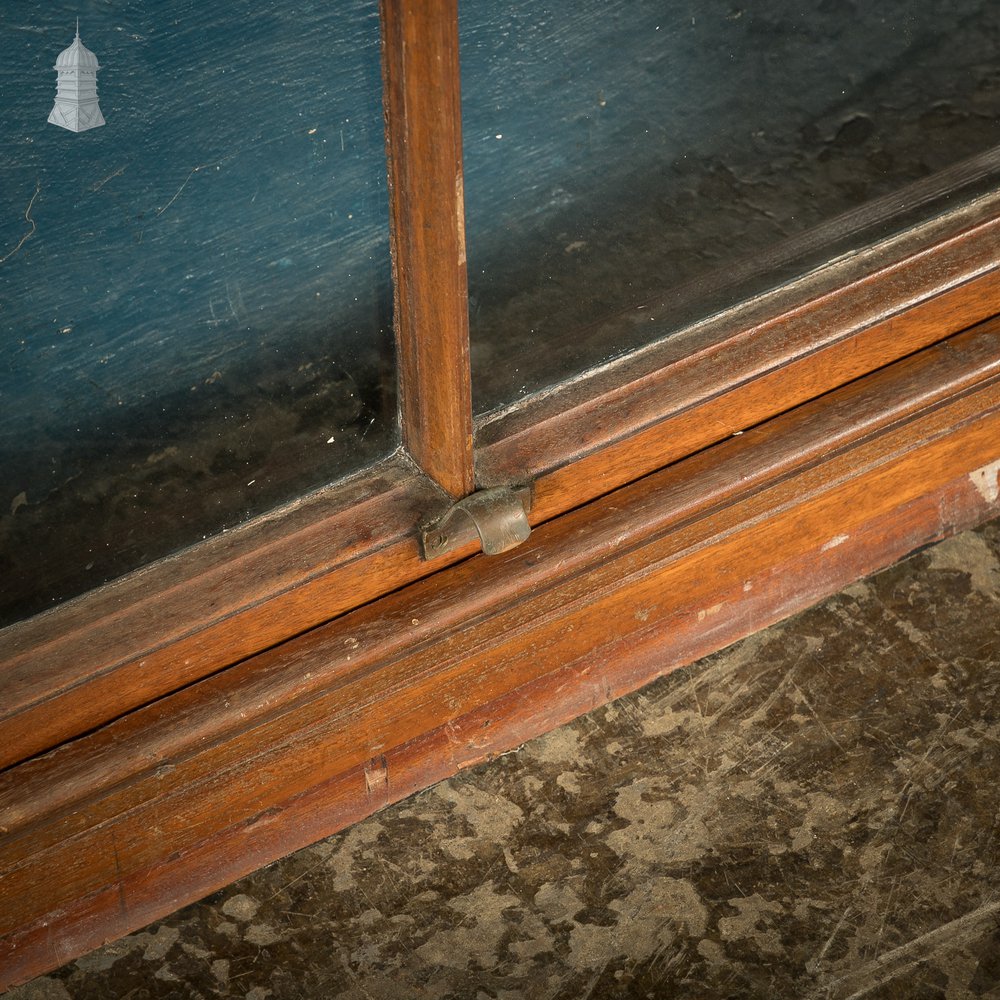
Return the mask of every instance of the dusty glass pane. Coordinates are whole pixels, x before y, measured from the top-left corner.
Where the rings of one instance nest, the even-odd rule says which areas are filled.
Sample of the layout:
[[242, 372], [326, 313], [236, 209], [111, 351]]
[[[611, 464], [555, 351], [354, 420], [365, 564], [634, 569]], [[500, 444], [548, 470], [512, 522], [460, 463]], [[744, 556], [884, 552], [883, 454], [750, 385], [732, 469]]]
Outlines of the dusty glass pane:
[[984, 0], [957, 0], [946, 8], [927, 0], [871, 4], [844, 0], [769, 0], [761, 3], [669, 2], [662, 0], [463, 1], [460, 12], [467, 227], [476, 410], [491, 410], [668, 333], [888, 231], [941, 209], [948, 198], [890, 205], [890, 222], [854, 228], [838, 247], [788, 243], [825, 222], [995, 146], [1000, 140], [1000, 5]]
[[[7, 0], [0, 11], [0, 142], [0, 322], [5, 350], [0, 367], [0, 622], [23, 616], [358, 469], [392, 448], [396, 439], [387, 212], [376, 1], [196, 3], [56, 4]], [[97, 94], [105, 124], [78, 132], [46, 121], [56, 101], [56, 59], [73, 43], [77, 13], [82, 44], [99, 59]], [[89, 84], [84, 77], [61, 88], [63, 106]]]

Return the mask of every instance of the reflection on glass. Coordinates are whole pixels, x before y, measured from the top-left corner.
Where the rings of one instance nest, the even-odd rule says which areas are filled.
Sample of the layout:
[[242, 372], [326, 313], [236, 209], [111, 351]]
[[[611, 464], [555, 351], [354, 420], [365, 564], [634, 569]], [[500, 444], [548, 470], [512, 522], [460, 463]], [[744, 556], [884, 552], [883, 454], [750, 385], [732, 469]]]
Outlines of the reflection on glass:
[[[484, 412], [636, 347], [796, 272], [760, 269], [756, 285], [735, 286], [733, 276], [789, 238], [1000, 142], [1000, 5], [986, 0], [957, 0], [946, 8], [927, 0], [871, 4], [847, 0], [770, 0], [766, 3], [644, 0], [463, 1], [460, 12], [468, 249], [476, 410]], [[708, 294], [729, 282], [728, 297]]]
[[[8, 0], [0, 13], [3, 160], [0, 164], [0, 313], [4, 350], [0, 371], [0, 623], [24, 616], [367, 464], [392, 446], [396, 436], [391, 347], [391, 300], [377, 9], [376, 1], [209, 4], [185, 0], [151, 4], [56, 4]], [[83, 44], [98, 58], [97, 90], [105, 125], [77, 133], [47, 122], [56, 97], [56, 58], [73, 43], [78, 13]]]

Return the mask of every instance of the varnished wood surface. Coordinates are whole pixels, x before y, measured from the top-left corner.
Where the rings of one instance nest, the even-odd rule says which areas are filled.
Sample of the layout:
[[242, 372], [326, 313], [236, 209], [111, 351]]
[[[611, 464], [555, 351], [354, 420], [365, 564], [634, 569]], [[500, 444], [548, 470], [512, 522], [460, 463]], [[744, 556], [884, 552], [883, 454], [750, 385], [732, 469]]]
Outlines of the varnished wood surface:
[[90, 729], [432, 571], [421, 559], [412, 526], [430, 511], [446, 509], [447, 498], [403, 457], [396, 457], [357, 477], [157, 564], [45, 614], [0, 632], [0, 768], [10, 765]]
[[[479, 474], [484, 485], [537, 478], [532, 520], [537, 524], [995, 313], [1000, 299], [1000, 198], [984, 198], [867, 253], [854, 256], [773, 297], [769, 296], [507, 414], [480, 430]], [[400, 456], [359, 477], [200, 545], [28, 622], [0, 632], [0, 767], [24, 759], [471, 554], [473, 546], [427, 565], [419, 559], [414, 528], [447, 505], [447, 498]]]
[[[342, 832], [321, 840], [50, 974], [75, 1000], [137, 997], [155, 984], [167, 1000], [227, 993], [216, 958], [226, 958], [242, 991], [269, 986], [283, 1000], [324, 997], [358, 983], [374, 997], [436, 1000], [508, 993], [511, 1000], [600, 998], [730, 1000], [768, 996], [777, 1000], [890, 996], [905, 1000], [927, 994], [967, 999], [997, 981], [995, 935], [1000, 893], [1000, 849], [994, 819], [1000, 809], [1000, 786], [994, 780], [1000, 725], [1000, 522], [999, 518], [924, 548], [791, 617], [505, 753], [386, 808]], [[371, 768], [372, 796], [391, 792], [377, 778], [402, 774], [389, 754], [387, 769]]]
[[384, 97], [388, 154], [401, 414], [404, 444], [420, 467], [452, 496], [461, 498], [472, 491], [472, 411], [462, 169], [457, 0], [382, 0]]
[[453, 497], [473, 490], [471, 411], [461, 178], [456, 12], [454, 2], [423, 4], [387, 0], [382, 6], [387, 148], [389, 152], [400, 365], [401, 415], [404, 443], [425, 476], [399, 456], [350, 481], [154, 565], [41, 616], [0, 632], [0, 768], [6, 767], [394, 589], [470, 553], [471, 546], [429, 566], [419, 556], [415, 527], [446, 506], [434, 483]]
[[540, 522], [878, 368], [994, 315], [1000, 305], [1000, 196], [988, 196], [865, 252], [850, 256], [771, 295], [764, 296], [486, 420], [477, 429], [477, 478], [480, 486], [536, 479], [531, 520]]
[[107, 936], [124, 932], [382, 804], [541, 730], [795, 610], [918, 545], [996, 512], [1000, 448], [1000, 345], [995, 324], [952, 339], [541, 527], [524, 546], [494, 560], [472, 559], [185, 690], [0, 778], [1, 965], [9, 982], [58, 964]]
[[[961, 338], [897, 365], [891, 374], [892, 393], [872, 412], [862, 408], [871, 386], [862, 382], [842, 390], [835, 400], [814, 403], [682, 464], [667, 480], [668, 497], [663, 497], [663, 479], [653, 478], [616, 496], [611, 515], [591, 525], [586, 535], [567, 528], [569, 540], [559, 551], [557, 568], [532, 545], [493, 561], [499, 575], [492, 586], [474, 587], [479, 575], [490, 571], [481, 560], [453, 570], [447, 598], [434, 598], [434, 615], [407, 621], [374, 617], [350, 638], [367, 649], [356, 654], [349, 641], [343, 664], [353, 674], [426, 643], [468, 617], [484, 614], [499, 601], [517, 601], [521, 595], [535, 593], [557, 577], [571, 575], [596, 562], [621, 530], [622, 510], [633, 511], [636, 524], [628, 529], [632, 543], [759, 489], [772, 479], [790, 474], [877, 431], [955, 397], [989, 377], [1000, 377], [1000, 349], [995, 327]], [[146, 751], [162, 761], [185, 753], [210, 733], [215, 740], [288, 707], [289, 699], [306, 699], [332, 681], [324, 670], [300, 672], [288, 668], [290, 656], [314, 642], [314, 635], [259, 657], [87, 737], [88, 754], [80, 756], [71, 746], [17, 770], [18, 805], [0, 813], [0, 823], [10, 831], [31, 822], [31, 817], [73, 807], [95, 786], [129, 781], [148, 767], [148, 759], [120, 754], [127, 735], [142, 738]], [[441, 581], [433, 578], [422, 585], [428, 593], [440, 593]], [[926, 367], [933, 358], [935, 379], [926, 379]], [[0, 794], [14, 789], [0, 778]], [[404, 601], [417, 600], [411, 587]]]

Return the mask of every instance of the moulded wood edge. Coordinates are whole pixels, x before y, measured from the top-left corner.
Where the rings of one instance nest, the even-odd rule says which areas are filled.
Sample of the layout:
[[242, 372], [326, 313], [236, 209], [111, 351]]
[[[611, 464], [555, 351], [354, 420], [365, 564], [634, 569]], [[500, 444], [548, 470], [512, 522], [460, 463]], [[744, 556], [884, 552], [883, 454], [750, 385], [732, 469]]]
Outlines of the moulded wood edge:
[[[732, 392], [716, 395], [674, 414], [639, 428], [623, 439], [571, 461], [545, 470], [536, 481], [532, 518], [542, 521], [564, 507], [568, 496], [583, 500], [588, 492], [597, 495], [656, 468], [650, 459], [655, 455], [659, 464], [675, 462], [776, 417], [774, 400], [797, 407], [878, 368], [935, 343], [949, 343], [947, 336], [965, 328], [968, 315], [992, 314], [1000, 298], [1000, 269], [980, 281], [938, 296], [904, 316], [892, 318], [789, 363], [749, 379]], [[962, 295], [963, 307], [952, 310], [951, 295]]]
[[[447, 505], [447, 498], [400, 455], [294, 508], [281, 527], [270, 517], [131, 575], [36, 618], [4, 630], [0, 640], [0, 686], [5, 694], [0, 729], [0, 770], [47, 749], [399, 587], [434, 572], [466, 551], [431, 566], [420, 558], [414, 525], [423, 517]], [[291, 562], [303, 567], [290, 575], [282, 568]], [[348, 547], [342, 545], [345, 534], [353, 539]]]
[[[138, 929], [292, 851], [304, 847], [434, 783], [505, 752], [550, 729], [806, 607], [866, 573], [873, 572], [927, 544], [997, 513], [971, 495], [967, 477], [961, 477], [887, 519], [873, 521], [855, 541], [863, 556], [849, 548], [837, 553], [836, 566], [820, 585], [812, 584], [815, 553], [799, 559], [797, 566], [773, 567], [772, 578], [784, 580], [786, 587], [769, 601], [763, 594], [738, 617], [717, 619], [699, 642], [671, 643], [661, 634], [629, 648], [602, 650], [600, 656], [581, 659], [545, 679], [516, 691], [287, 800], [282, 806], [233, 824], [195, 848], [74, 903], [17, 934], [17, 941], [0, 942], [0, 990], [50, 971], [100, 945]], [[528, 706], [535, 710], [514, 716]]]
[[[0, 721], [0, 768], [13, 764], [355, 607], [471, 554], [474, 546], [431, 564], [421, 563], [412, 531], [425, 514], [448, 501], [400, 454], [365, 474], [219, 538], [111, 584], [51, 612], [0, 633], [0, 678], [6, 677], [8, 718]], [[581, 450], [581, 435], [558, 432], [573, 415], [560, 413], [552, 426], [543, 420], [525, 436], [496, 443], [481, 454], [483, 485], [525, 479], [538, 472], [532, 521], [537, 524], [696, 451], [976, 321], [994, 310], [1000, 289], [1000, 269], [982, 270], [1000, 220], [988, 217], [965, 232], [930, 246], [910, 246], [911, 257], [922, 259], [911, 277], [921, 288], [920, 267], [934, 278], [915, 306], [912, 287], [896, 293], [905, 310], [868, 327], [856, 313], [848, 320], [863, 327], [849, 335], [825, 327], [819, 348], [806, 346], [797, 361], [785, 360], [749, 380], [730, 370], [729, 389], [676, 411], [677, 386], [644, 415], [631, 412], [637, 402], [602, 408], [598, 438]], [[323, 530], [352, 517], [350, 498], [364, 497], [358, 520], [379, 523], [373, 535], [331, 561], [322, 543]], [[667, 370], [643, 375], [646, 397], [672, 373]], [[391, 483], [391, 497], [374, 495], [369, 482]], [[802, 322], [802, 308], [785, 303], [788, 322]], [[630, 381], [626, 377], [613, 396], [622, 399]], [[957, 255], [943, 276], [941, 257]], [[884, 313], [898, 307], [891, 299], [878, 306]], [[22, 691], [12, 689], [20, 662]], [[627, 365], [615, 368], [619, 380], [630, 371]], [[679, 366], [689, 372], [697, 358]], [[850, 287], [826, 295], [850, 294]]]
[[[183, 759], [206, 748], [205, 740], [224, 742], [290, 712], [297, 721], [315, 710], [309, 705], [328, 690], [336, 703], [350, 686], [384, 662], [402, 656], [412, 659], [416, 650], [454, 631], [462, 622], [491, 615], [528, 593], [538, 600], [558, 579], [589, 572], [645, 540], [667, 533], [687, 545], [699, 535], [683, 527], [751, 497], [772, 498], [778, 495], [768, 484], [796, 475], [800, 482], [811, 481], [810, 467], [820, 461], [826, 474], [850, 472], [855, 464], [878, 458], [887, 426], [906, 424], [893, 438], [905, 447], [940, 436], [942, 428], [996, 404], [1000, 322], [958, 336], [837, 392], [835, 398], [814, 401], [783, 417], [626, 488], [599, 503], [545, 526], [525, 545], [489, 563], [488, 586], [483, 586], [482, 561], [466, 563], [231, 669], [102, 729], [84, 740], [0, 776], [0, 825], [12, 831], [55, 809], [72, 809], [103, 783], [133, 782], [143, 771]], [[130, 749], [137, 733], [142, 733], [143, 753], [136, 756]], [[439, 653], [434, 655], [431, 669], [443, 669]], [[623, 525], [621, 511], [628, 510], [628, 523]]]
[[[1000, 219], [992, 203], [986, 217], [946, 239], [932, 227], [935, 243], [915, 243], [901, 260], [875, 251], [844, 263], [849, 269], [835, 280], [823, 270], [725, 317], [701, 325], [528, 400], [506, 414], [481, 422], [477, 430], [479, 485], [486, 486], [515, 481], [519, 475], [539, 480], [535, 517], [541, 519], [649, 471], [649, 456], [656, 453], [660, 466], [713, 443], [994, 315], [1000, 298], [1000, 266], [996, 261]], [[766, 406], [759, 390], [768, 385]]]
[[[487, 453], [502, 443], [509, 449], [511, 440], [545, 422], [597, 404], [611, 394], [627, 397], [647, 383], [659, 385], [687, 367], [699, 366], [704, 356], [715, 356], [738, 343], [751, 341], [767, 328], [792, 325], [802, 317], [840, 303], [841, 322], [830, 323], [826, 315], [827, 336], [836, 339], [857, 328], [859, 321], [875, 322], [919, 304], [923, 300], [996, 268], [996, 249], [1000, 231], [1000, 191], [962, 203], [947, 212], [816, 269], [771, 290], [738, 302], [720, 313], [709, 316], [660, 339], [500, 410], [478, 415], [477, 441]], [[859, 318], [858, 308], [870, 297], [881, 306]], [[792, 356], [779, 352], [774, 356], [779, 364]]]
[[[696, 616], [651, 629], [635, 617], [630, 632], [597, 650], [582, 648], [574, 658], [453, 718], [430, 720], [425, 731], [350, 770], [309, 787], [266, 809], [246, 812], [202, 842], [175, 856], [164, 843], [159, 862], [51, 911], [0, 942], [0, 980], [9, 984], [41, 972], [222, 885], [241, 874], [463, 767], [519, 744], [524, 739], [806, 605], [920, 545], [997, 513], [1000, 446], [994, 416], [987, 435], [970, 435], [968, 423], [933, 447], [950, 448], [948, 464], [930, 464], [920, 492], [894, 503], [891, 496], [875, 516], [858, 515], [854, 531], [831, 549], [828, 529], [813, 531], [792, 548], [772, 545], [751, 569], [751, 590], [725, 594], [707, 624]], [[800, 513], [793, 507], [778, 515], [778, 523], [793, 523]], [[905, 454], [909, 469], [921, 452], [918, 446]], [[865, 487], [867, 474], [852, 482], [856, 492]], [[93, 837], [107, 837], [106, 831], [94, 829]]]

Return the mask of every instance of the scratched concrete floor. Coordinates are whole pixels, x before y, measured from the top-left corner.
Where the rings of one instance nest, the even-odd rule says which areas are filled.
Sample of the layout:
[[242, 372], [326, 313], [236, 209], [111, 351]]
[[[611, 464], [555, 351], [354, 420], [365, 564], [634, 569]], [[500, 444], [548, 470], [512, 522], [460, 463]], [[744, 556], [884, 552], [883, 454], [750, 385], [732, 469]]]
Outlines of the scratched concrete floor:
[[431, 789], [11, 994], [18, 1000], [182, 998], [368, 998], [409, 1000], [622, 997], [1000, 998], [1000, 520], [926, 550], [794, 617], [500, 758]]

